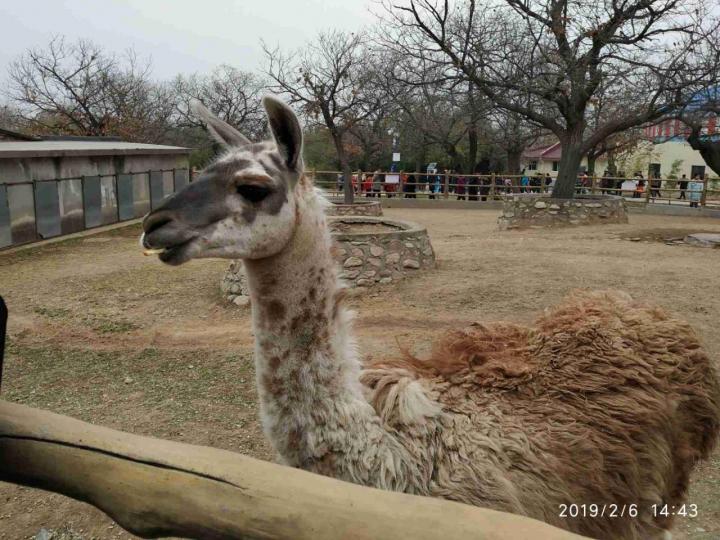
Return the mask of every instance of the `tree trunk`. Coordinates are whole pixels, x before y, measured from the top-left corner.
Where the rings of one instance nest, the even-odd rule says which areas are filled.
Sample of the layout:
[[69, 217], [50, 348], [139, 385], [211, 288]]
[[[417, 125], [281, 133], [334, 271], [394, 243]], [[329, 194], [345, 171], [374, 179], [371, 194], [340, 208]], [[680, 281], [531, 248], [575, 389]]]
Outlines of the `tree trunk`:
[[343, 198], [345, 204], [353, 204], [354, 200], [354, 191], [352, 185], [352, 174], [348, 160], [344, 150], [342, 138], [342, 133], [335, 131], [332, 131], [332, 135], [338, 159], [343, 176]]
[[700, 139], [699, 133], [692, 133], [688, 138], [688, 142], [693, 149], [699, 152], [706, 163], [716, 174], [720, 175], [720, 141], [704, 140]]
[[562, 153], [556, 182], [552, 194], [552, 198], [564, 198], [569, 199], [574, 198], [579, 168], [583, 157], [582, 140], [582, 129], [578, 128], [573, 131], [561, 144]]
[[26, 406], [0, 401], [0, 480], [61, 493], [93, 505], [106, 513], [128, 531], [144, 538], [174, 537], [222, 540], [255, 539], [300, 540], [329, 540], [341, 537], [356, 540], [395, 540], [403, 538], [418, 540], [500, 540], [510, 538], [531, 538], [539, 540], [579, 540], [585, 538], [529, 518], [442, 500], [374, 489], [216, 449], [190, 445], [119, 432]]
[[466, 161], [466, 168], [465, 172], [469, 174], [473, 173], [477, 161], [478, 145], [478, 134], [477, 125], [473, 123], [470, 126], [468, 130], [468, 153]]
[[520, 173], [520, 167], [522, 151], [514, 150], [508, 150], [507, 153], [507, 165], [508, 173], [512, 175], [516, 175]]
[[589, 176], [593, 176], [595, 172], [595, 168], [596, 158], [591, 152], [587, 156], [587, 173]]

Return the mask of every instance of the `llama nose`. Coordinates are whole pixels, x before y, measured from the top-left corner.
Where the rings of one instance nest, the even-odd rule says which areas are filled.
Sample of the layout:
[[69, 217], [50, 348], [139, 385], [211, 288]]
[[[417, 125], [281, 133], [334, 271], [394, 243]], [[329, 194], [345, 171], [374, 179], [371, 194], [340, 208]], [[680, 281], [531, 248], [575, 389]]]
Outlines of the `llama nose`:
[[143, 232], [147, 235], [173, 221], [173, 218], [165, 212], [154, 212], [147, 215], [143, 221]]

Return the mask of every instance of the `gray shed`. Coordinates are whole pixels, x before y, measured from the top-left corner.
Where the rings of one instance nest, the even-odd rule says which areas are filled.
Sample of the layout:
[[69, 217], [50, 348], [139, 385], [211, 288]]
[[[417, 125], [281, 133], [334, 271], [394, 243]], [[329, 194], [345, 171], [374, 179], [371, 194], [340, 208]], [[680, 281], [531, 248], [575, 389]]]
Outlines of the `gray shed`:
[[125, 142], [115, 140], [88, 138], [61, 138], [56, 140], [0, 141], [0, 247], [16, 245], [134, 218], [141, 217], [165, 198], [189, 182], [189, 156], [191, 149], [179, 147]]

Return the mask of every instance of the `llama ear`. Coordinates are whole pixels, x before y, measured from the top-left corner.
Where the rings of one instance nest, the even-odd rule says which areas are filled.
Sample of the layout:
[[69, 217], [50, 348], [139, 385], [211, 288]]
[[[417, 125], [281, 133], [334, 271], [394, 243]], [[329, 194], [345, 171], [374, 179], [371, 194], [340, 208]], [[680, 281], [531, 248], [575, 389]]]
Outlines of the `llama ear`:
[[193, 99], [190, 104], [191, 109], [194, 115], [205, 123], [209, 132], [214, 139], [221, 144], [229, 147], [236, 146], [244, 146], [252, 143], [248, 139], [237, 130], [211, 113], [199, 100]]
[[271, 130], [279, 150], [285, 159], [288, 167], [293, 170], [299, 170], [302, 166], [302, 131], [298, 120], [295, 114], [290, 107], [280, 100], [271, 96], [265, 96], [262, 101], [267, 114]]

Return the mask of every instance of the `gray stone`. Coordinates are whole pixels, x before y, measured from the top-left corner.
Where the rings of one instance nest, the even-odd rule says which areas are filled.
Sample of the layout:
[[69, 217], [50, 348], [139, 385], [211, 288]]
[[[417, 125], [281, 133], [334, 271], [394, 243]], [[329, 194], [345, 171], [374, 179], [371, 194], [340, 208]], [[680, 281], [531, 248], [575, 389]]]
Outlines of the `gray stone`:
[[383, 255], [385, 251], [382, 247], [375, 245], [371, 245], [370, 248], [370, 254], [374, 257], [379, 257]]
[[382, 266], [382, 260], [378, 258], [373, 257], [369, 257], [371, 258], [368, 258], [368, 263], [373, 266], [378, 267]]
[[543, 209], [547, 207], [547, 205], [545, 202], [541, 201], [537, 201], [534, 205], [534, 208], [539, 209]]
[[362, 287], [366, 287], [372, 285], [372, 280], [361, 278], [356, 281], [357, 286]]
[[403, 266], [404, 268], [413, 269], [418, 269], [420, 268], [420, 264], [417, 260], [409, 259], [405, 259], [403, 262]]
[[363, 257], [364, 255], [364, 253], [361, 249], [357, 248], [353, 248], [351, 251], [351, 252], [354, 257]]
[[356, 256], [352, 256], [345, 260], [343, 266], [346, 268], [354, 267], [358, 267], [363, 265], [363, 260]]
[[386, 262], [389, 264], [394, 264], [399, 262], [400, 258], [400, 254], [398, 253], [390, 253], [386, 258]]
[[387, 269], [384, 269], [379, 271], [379, 276], [384, 277], [388, 277], [392, 275], [392, 273], [391, 271]]
[[549, 207], [550, 209], [555, 210], [559, 210], [560, 208], [560, 206], [556, 204], [551, 204]]
[[241, 307], [246, 306], [250, 304], [250, 297], [248, 296], [241, 295], [236, 297], [233, 301], [234, 304]]
[[720, 248], [720, 233], [696, 233], [688, 235], [684, 239], [685, 243], [697, 246], [704, 247], [716, 247]]
[[379, 279], [379, 283], [382, 284], [388, 284], [392, 282], [392, 278], [388, 277], [384, 277]]
[[342, 279], [355, 279], [360, 274], [360, 270], [349, 270], [351, 271], [346, 271], [341, 274], [340, 277]]

